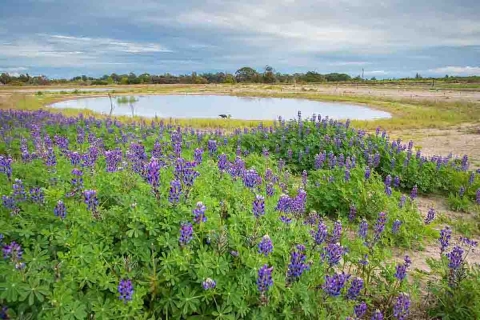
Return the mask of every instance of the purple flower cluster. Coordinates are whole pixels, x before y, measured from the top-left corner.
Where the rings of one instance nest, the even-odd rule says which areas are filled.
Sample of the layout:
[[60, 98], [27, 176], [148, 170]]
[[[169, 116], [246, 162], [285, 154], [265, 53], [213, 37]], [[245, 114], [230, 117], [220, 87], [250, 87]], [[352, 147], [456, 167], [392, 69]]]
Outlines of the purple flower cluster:
[[386, 215], [384, 212], [380, 212], [376, 223], [374, 227], [374, 240], [373, 238], [374, 243], [378, 242], [385, 228], [386, 220]]
[[324, 252], [322, 254], [322, 259], [326, 259], [330, 267], [337, 265], [340, 261], [342, 257], [346, 252], [346, 249], [339, 244], [337, 243], [330, 243], [324, 248]]
[[179, 203], [181, 194], [182, 194], [182, 186], [180, 181], [176, 179], [172, 181], [171, 180], [170, 186], [168, 199], [170, 203], [174, 204]]
[[202, 282], [202, 286], [204, 290], [208, 290], [213, 289], [216, 287], [216, 282], [210, 278], [207, 278], [206, 280]]
[[401, 263], [396, 266], [396, 272], [394, 275], [400, 282], [404, 280], [406, 276], [407, 272], [407, 270], [411, 264], [411, 261], [409, 256], [407, 254], [404, 259], [404, 263]]
[[269, 236], [268, 235], [264, 235], [258, 245], [258, 251], [259, 253], [265, 255], [263, 256], [268, 256], [273, 250], [273, 245], [271, 240]]
[[396, 219], [393, 223], [392, 228], [392, 232], [393, 234], [397, 234], [399, 231], [400, 227], [402, 224], [402, 222], [400, 220]]
[[410, 197], [413, 201], [414, 200], [416, 199], [418, 194], [418, 189], [416, 184], [412, 189], [411, 192]]
[[134, 292], [132, 281], [128, 279], [123, 279], [119, 281], [118, 289], [119, 295], [119, 299], [124, 301], [124, 303], [131, 300]]
[[454, 246], [451, 252], [446, 254], [447, 257], [449, 261], [448, 267], [453, 270], [457, 269], [461, 267], [463, 263], [463, 256], [464, 250], [459, 246]]
[[212, 155], [217, 152], [217, 144], [216, 140], [209, 140], [208, 143], [208, 148], [210, 155]]
[[333, 230], [331, 236], [329, 240], [330, 243], [335, 243], [340, 242], [342, 233], [342, 225], [341, 221], [337, 220], [334, 224]]
[[193, 218], [194, 222], [198, 224], [202, 222], [206, 222], [207, 221], [207, 217], [205, 216], [206, 206], [201, 202], [197, 202], [196, 206], [193, 210], [192, 212], [194, 217]]
[[448, 248], [452, 232], [452, 231], [449, 226], [446, 226], [445, 228], [440, 231], [440, 238], [439, 238], [441, 253], [443, 254], [447, 248]]
[[107, 172], [113, 172], [117, 171], [119, 166], [122, 161], [122, 151], [119, 149], [115, 149], [110, 151], [105, 151], [106, 169]]
[[196, 148], [194, 152], [194, 160], [197, 165], [201, 163], [202, 163], [204, 150], [201, 148]]
[[22, 249], [20, 245], [14, 241], [7, 245], [4, 245], [2, 250], [4, 259], [10, 259], [12, 263], [14, 263], [16, 269], [22, 269], [25, 267], [25, 263], [21, 262], [23, 254], [23, 253]]
[[314, 239], [315, 245], [321, 245], [326, 239], [328, 235], [328, 231], [327, 226], [322, 222], [324, 221], [320, 221], [318, 224], [317, 229], [315, 232], [312, 232], [312, 235]]
[[150, 162], [148, 164], [146, 169], [147, 173], [147, 180], [150, 185], [151, 185], [153, 193], [156, 195], [160, 194], [158, 189], [160, 184], [160, 165], [156, 158], [152, 158]]
[[366, 240], [368, 231], [368, 222], [364, 219], [363, 218], [359, 226], [359, 230], [358, 233], [359, 237], [365, 240]]
[[384, 319], [383, 315], [381, 311], [377, 309], [377, 311], [376, 309], [372, 315], [371, 320], [382, 320]]
[[355, 205], [351, 204], [349, 210], [349, 214], [348, 219], [351, 221], [355, 220], [357, 210], [356, 209]]
[[365, 302], [361, 302], [361, 303], [355, 306], [354, 307], [355, 318], [360, 319], [365, 316], [366, 312], [367, 312], [367, 308], [368, 308], [366, 303]]
[[54, 215], [62, 219], [64, 219], [66, 216], [66, 207], [63, 201], [59, 200], [54, 208]]
[[258, 289], [263, 296], [269, 289], [273, 284], [272, 271], [273, 273], [273, 267], [268, 267], [267, 263], [258, 270], [257, 285]]
[[360, 293], [364, 286], [364, 282], [361, 278], [357, 277], [351, 280], [349, 289], [348, 290], [346, 295], [347, 299], [354, 300], [360, 295]]
[[325, 282], [323, 286], [323, 289], [325, 293], [331, 296], [335, 297], [340, 296], [342, 290], [345, 286], [350, 276], [342, 272], [343, 273], [336, 273], [330, 276], [331, 275], [326, 275], [325, 278]]
[[44, 194], [43, 189], [42, 189], [38, 187], [32, 187], [29, 192], [31, 201], [35, 203], [42, 204], [44, 201]]
[[190, 243], [190, 242], [193, 238], [193, 227], [191, 223], [187, 222], [183, 223], [182, 223], [180, 227], [180, 233], [179, 242], [181, 246], [184, 246]]
[[264, 197], [260, 195], [256, 195], [256, 196], [253, 202], [253, 213], [256, 218], [260, 218], [259, 217], [264, 215], [265, 213], [265, 202]]
[[15, 181], [13, 185], [13, 196], [17, 202], [21, 202], [26, 200], [27, 198], [26, 191], [25, 193], [25, 188], [21, 179], [15, 179]]
[[250, 170], [244, 170], [242, 176], [243, 182], [245, 186], [245, 187], [254, 189], [253, 188], [257, 187], [262, 183], [262, 179], [260, 175], [253, 169], [248, 169]]
[[393, 316], [398, 320], [404, 320], [408, 318], [410, 310], [410, 303], [411, 305], [410, 297], [405, 293], [400, 293], [400, 295], [396, 298], [393, 309]]
[[303, 272], [310, 269], [310, 265], [306, 263], [305, 246], [301, 245], [297, 245], [295, 250], [291, 251], [291, 257], [290, 262], [288, 266], [287, 277], [287, 282], [292, 282], [299, 279]]
[[85, 190], [84, 193], [84, 201], [87, 205], [88, 210], [89, 210], [94, 213], [97, 211], [98, 201], [97, 196], [97, 192], [94, 190]]
[[435, 216], [435, 210], [434, 208], [430, 208], [427, 214], [427, 216], [424, 221], [424, 222], [427, 226], [429, 224], [434, 220]]
[[12, 165], [12, 159], [9, 157], [0, 156], [0, 173], [2, 173], [6, 175], [9, 181], [11, 179], [12, 173], [12, 168], [11, 163]]

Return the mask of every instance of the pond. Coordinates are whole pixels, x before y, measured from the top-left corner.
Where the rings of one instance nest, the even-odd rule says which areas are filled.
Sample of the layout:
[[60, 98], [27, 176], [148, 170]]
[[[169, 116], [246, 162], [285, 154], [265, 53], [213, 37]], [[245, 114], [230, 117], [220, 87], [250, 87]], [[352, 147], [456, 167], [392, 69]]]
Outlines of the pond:
[[122, 96], [112, 97], [111, 101], [108, 97], [98, 97], [64, 101], [52, 104], [51, 107], [60, 108], [88, 109], [109, 115], [112, 101], [113, 109], [113, 115], [131, 115], [147, 117], [174, 118], [218, 118], [223, 114], [233, 119], [252, 120], [271, 120], [276, 119], [280, 116], [285, 119], [289, 119], [295, 116], [298, 110], [306, 117], [315, 114], [329, 117], [333, 119], [344, 119], [369, 120], [392, 117], [389, 113], [362, 106], [340, 103], [324, 102], [302, 99], [242, 97], [218, 95], [145, 95], [141, 96]]

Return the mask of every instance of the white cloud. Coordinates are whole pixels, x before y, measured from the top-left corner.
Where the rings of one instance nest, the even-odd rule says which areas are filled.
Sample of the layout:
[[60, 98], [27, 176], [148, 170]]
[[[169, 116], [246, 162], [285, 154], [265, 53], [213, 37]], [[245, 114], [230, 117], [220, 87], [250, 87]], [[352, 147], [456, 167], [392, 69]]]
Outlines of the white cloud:
[[428, 71], [435, 74], [446, 74], [450, 75], [467, 76], [480, 76], [480, 67], [468, 66], [448, 66], [444, 67], [432, 69], [429, 69]]
[[390, 72], [388, 72], [384, 70], [375, 70], [371, 71], [365, 71], [364, 74], [367, 75], [386, 75]]

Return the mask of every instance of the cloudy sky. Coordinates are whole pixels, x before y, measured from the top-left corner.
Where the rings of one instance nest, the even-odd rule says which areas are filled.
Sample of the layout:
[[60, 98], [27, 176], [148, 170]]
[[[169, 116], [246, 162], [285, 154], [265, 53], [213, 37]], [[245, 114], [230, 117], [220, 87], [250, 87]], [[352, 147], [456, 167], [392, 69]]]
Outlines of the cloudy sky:
[[282, 72], [305, 72], [311, 69], [321, 73], [345, 72], [354, 76], [360, 74], [363, 67], [366, 76], [378, 78], [412, 76], [417, 72], [423, 75], [480, 75], [480, 0], [233, 0], [35, 0], [0, 0], [0, 72], [42, 74], [52, 77], [70, 77], [81, 74], [96, 76], [108, 73], [147, 72], [154, 74], [169, 72], [175, 74], [197, 72], [234, 71], [243, 65], [251, 66], [260, 70], [267, 64]]

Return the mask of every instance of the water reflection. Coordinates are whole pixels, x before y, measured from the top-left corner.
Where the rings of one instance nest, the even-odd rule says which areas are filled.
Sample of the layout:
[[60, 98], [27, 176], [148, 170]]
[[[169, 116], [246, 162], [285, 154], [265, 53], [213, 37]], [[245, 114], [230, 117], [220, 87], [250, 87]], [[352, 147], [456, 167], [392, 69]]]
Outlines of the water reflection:
[[227, 118], [251, 120], [271, 120], [279, 117], [288, 118], [294, 117], [298, 110], [306, 116], [315, 113], [335, 119], [349, 119], [367, 120], [390, 117], [389, 113], [362, 106], [328, 102], [323, 102], [301, 99], [266, 98], [207, 95], [156, 95], [116, 96], [110, 95], [106, 97], [97, 97], [65, 101], [53, 104], [53, 108], [66, 108], [89, 109], [105, 114], [118, 115], [171, 118], [219, 118], [221, 114]]

